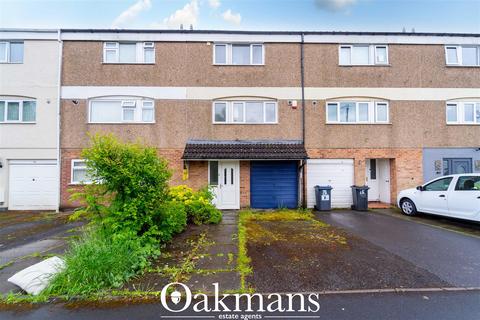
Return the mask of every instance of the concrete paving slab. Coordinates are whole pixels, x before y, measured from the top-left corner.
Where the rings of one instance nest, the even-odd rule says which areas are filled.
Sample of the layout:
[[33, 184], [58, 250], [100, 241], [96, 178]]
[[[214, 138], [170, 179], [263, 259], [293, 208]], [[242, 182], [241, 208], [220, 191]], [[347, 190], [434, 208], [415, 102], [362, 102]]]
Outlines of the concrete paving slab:
[[186, 283], [193, 292], [200, 291], [203, 293], [212, 293], [214, 290], [213, 283], [219, 283], [220, 292], [239, 290], [241, 285], [240, 280], [240, 274], [234, 271], [230, 271], [228, 272], [220, 272], [209, 274], [193, 274], [189, 280]]

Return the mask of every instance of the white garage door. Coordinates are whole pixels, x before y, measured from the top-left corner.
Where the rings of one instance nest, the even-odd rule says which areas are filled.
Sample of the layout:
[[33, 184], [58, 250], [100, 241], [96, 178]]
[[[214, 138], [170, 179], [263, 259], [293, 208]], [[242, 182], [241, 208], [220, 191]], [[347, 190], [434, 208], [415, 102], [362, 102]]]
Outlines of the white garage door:
[[315, 203], [315, 195], [314, 186], [319, 185], [328, 185], [332, 186], [332, 207], [339, 208], [346, 208], [351, 206], [352, 202], [352, 192], [350, 187], [354, 184], [354, 164], [353, 159], [315, 159], [307, 161], [307, 207], [312, 208]]
[[11, 161], [9, 164], [9, 199], [8, 206], [10, 210], [55, 210], [57, 206], [57, 168], [54, 161], [22, 161]]

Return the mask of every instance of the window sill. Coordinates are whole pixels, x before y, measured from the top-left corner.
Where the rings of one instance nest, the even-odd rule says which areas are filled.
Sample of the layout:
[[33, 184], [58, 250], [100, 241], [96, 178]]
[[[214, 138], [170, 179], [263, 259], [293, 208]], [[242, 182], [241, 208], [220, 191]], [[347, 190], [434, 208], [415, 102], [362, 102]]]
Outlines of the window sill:
[[211, 124], [216, 125], [278, 125], [278, 122], [270, 123], [222, 123], [214, 122]]
[[0, 64], [11, 65], [20, 65], [25, 63], [22, 62], [0, 62]]
[[214, 62], [213, 66], [228, 67], [263, 67], [266, 65], [264, 64], [215, 64]]
[[87, 124], [92, 125], [152, 125], [157, 123], [155, 122], [104, 122], [106, 123], [98, 122], [87, 122]]
[[446, 123], [447, 126], [480, 126], [480, 123]]
[[106, 65], [155, 65], [155, 62], [151, 63], [135, 62], [104, 62], [101, 64]]
[[370, 64], [352, 65], [346, 65], [338, 64], [339, 67], [391, 67], [391, 64]]
[[381, 123], [383, 122], [366, 123], [331, 123], [327, 122], [324, 124], [329, 125], [392, 125], [392, 123], [391, 122], [387, 122]]
[[445, 66], [448, 68], [480, 68], [480, 65], [452, 65], [446, 64]]
[[0, 125], [7, 124], [15, 124], [26, 125], [31, 124], [35, 124], [38, 122], [34, 121], [36, 122], [0, 122]]

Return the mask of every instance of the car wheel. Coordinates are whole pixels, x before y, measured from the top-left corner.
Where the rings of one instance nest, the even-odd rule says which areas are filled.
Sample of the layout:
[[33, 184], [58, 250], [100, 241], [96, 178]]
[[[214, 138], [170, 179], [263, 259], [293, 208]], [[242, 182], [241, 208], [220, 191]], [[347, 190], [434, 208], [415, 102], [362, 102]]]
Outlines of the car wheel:
[[417, 214], [417, 210], [415, 204], [409, 199], [403, 199], [400, 204], [401, 209], [403, 214], [410, 216]]

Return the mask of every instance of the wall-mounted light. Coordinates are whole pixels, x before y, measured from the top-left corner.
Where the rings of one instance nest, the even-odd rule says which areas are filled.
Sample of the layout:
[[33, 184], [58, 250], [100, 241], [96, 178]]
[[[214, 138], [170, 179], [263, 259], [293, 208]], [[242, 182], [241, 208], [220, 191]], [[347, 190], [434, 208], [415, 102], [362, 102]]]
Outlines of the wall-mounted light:
[[72, 100], [72, 102], [74, 105], [78, 105], [79, 103], [79, 101], [77, 100]]
[[0, 161], [0, 168], [3, 168], [3, 164], [1, 160]]

